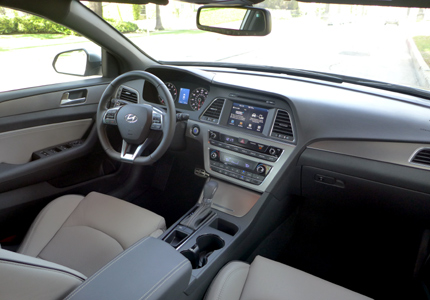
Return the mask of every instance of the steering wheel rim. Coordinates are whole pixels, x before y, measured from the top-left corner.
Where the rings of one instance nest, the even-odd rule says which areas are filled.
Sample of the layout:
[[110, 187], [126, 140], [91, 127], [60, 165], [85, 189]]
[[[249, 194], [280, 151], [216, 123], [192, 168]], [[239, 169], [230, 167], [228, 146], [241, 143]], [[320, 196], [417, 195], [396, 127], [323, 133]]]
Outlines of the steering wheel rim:
[[[159, 159], [167, 150], [170, 145], [175, 132], [176, 118], [176, 111], [174, 101], [165, 84], [159, 78], [152, 74], [144, 71], [130, 71], [119, 76], [112, 81], [106, 88], [102, 95], [98, 106], [96, 120], [97, 130], [100, 142], [105, 152], [113, 159], [139, 165], [150, 165]], [[163, 136], [158, 146], [150, 155], [146, 156], [135, 155], [132, 159], [125, 158], [123, 154], [116, 151], [112, 146], [108, 138], [106, 130], [107, 125], [104, 121], [105, 115], [109, 109], [108, 105], [114, 94], [121, 85], [129, 81], [141, 79], [149, 82], [155, 86], [159, 94], [164, 100], [167, 107], [167, 112], [157, 110], [163, 116], [162, 123], [162, 128]], [[149, 142], [146, 137], [144, 143], [139, 144], [139, 148], [142, 152]], [[122, 135], [123, 141], [123, 150], [128, 144]], [[151, 107], [156, 110], [153, 106], [145, 103], [145, 107]], [[152, 119], [145, 122], [152, 122]], [[136, 104], [139, 106], [144, 106], [141, 104]], [[141, 154], [136, 152], [135, 154]]]

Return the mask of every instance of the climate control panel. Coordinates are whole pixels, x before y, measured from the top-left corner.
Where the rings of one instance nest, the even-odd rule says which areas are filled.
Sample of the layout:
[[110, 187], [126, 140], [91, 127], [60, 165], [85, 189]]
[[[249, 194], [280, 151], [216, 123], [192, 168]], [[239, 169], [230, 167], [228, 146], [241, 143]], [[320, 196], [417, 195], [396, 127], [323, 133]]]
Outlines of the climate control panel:
[[275, 147], [249, 140], [244, 138], [232, 136], [220, 133], [216, 131], [209, 131], [209, 142], [211, 145], [227, 149], [235, 152], [253, 157], [272, 162], [276, 162], [283, 152], [282, 148]]
[[211, 170], [230, 177], [250, 183], [256, 185], [260, 185], [264, 180], [271, 170], [272, 166], [262, 162], [258, 162], [250, 160], [237, 156], [233, 155], [214, 149], [209, 149], [210, 165]]

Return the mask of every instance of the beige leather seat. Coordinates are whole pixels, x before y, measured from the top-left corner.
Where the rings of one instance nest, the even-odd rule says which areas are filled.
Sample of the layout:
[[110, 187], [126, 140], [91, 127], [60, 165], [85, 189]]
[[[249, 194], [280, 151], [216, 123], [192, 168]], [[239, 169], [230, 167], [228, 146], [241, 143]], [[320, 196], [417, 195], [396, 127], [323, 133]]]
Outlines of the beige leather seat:
[[259, 300], [263, 299], [268, 300], [334, 300], [364, 300], [369, 298], [296, 269], [259, 256], [257, 256], [251, 265], [241, 262], [232, 262], [226, 265], [218, 274], [212, 283], [204, 300]]
[[157, 237], [162, 234], [166, 227], [164, 218], [152, 212], [114, 197], [92, 192], [85, 197], [76, 195], [69, 195], [58, 198], [47, 205], [36, 218], [17, 253], [0, 249], [0, 299], [61, 299], [77, 286], [123, 251], [141, 239], [148, 236]]

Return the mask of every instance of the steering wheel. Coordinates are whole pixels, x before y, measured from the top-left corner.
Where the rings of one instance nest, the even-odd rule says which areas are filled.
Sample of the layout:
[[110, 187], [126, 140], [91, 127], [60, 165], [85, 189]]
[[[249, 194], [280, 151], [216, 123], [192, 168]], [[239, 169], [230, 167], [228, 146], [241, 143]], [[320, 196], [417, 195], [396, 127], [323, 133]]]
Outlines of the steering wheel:
[[[132, 71], [123, 74], [114, 79], [105, 90], [102, 96], [98, 106], [96, 123], [99, 139], [105, 152], [113, 159], [135, 164], [140, 165], [150, 165], [159, 159], [166, 151], [170, 145], [175, 131], [176, 119], [176, 111], [174, 101], [165, 84], [157, 77], [145, 71]], [[108, 109], [110, 101], [119, 87], [124, 83], [137, 79], [142, 79], [154, 85], [167, 107], [167, 112], [147, 104], [128, 104]], [[123, 140], [122, 145], [121, 153], [114, 150], [107, 137], [106, 126], [117, 126]], [[162, 131], [163, 135], [159, 145], [149, 156], [140, 156], [153, 139], [150, 134], [154, 131]]]

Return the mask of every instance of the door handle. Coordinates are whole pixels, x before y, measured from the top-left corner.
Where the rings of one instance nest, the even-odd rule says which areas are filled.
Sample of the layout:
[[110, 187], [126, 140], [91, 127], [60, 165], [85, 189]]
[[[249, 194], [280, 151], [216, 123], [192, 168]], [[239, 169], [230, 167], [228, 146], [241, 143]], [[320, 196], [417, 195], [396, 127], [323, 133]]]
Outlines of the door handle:
[[86, 97], [81, 97], [73, 99], [69, 99], [70, 94], [67, 92], [65, 93], [64, 93], [61, 99], [60, 105], [63, 106], [73, 105], [82, 104], [86, 102]]

